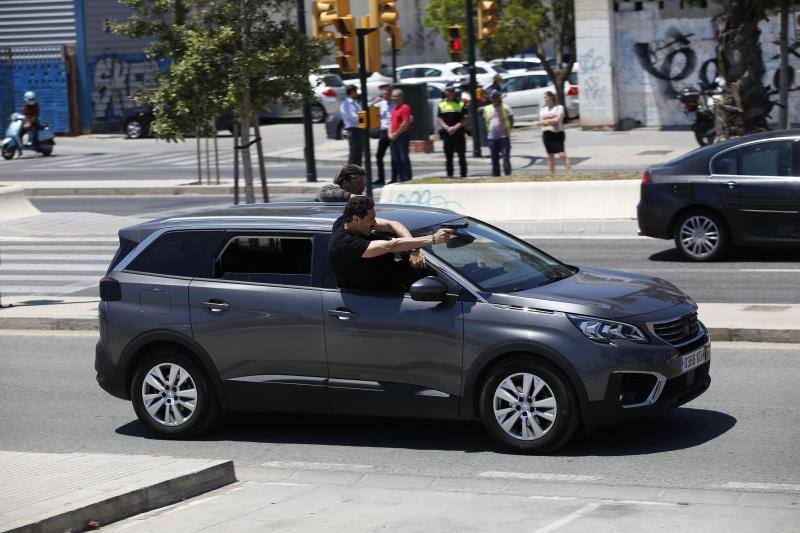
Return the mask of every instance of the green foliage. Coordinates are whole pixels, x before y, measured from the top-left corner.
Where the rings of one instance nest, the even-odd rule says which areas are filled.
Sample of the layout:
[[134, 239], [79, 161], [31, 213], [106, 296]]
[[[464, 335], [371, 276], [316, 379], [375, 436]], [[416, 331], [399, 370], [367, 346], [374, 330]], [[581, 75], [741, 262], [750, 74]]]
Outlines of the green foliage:
[[449, 26], [459, 24], [466, 27], [466, 16], [464, 0], [430, 0], [429, 4], [425, 7], [425, 12], [422, 19], [422, 23], [436, 33], [446, 38]]
[[[160, 138], [171, 140], [182, 139], [184, 132], [198, 131], [202, 134], [211, 134], [211, 120], [230, 111], [243, 120], [272, 102], [295, 106], [304, 99], [313, 100], [313, 91], [308, 82], [308, 75], [316, 69], [327, 52], [326, 45], [304, 35], [293, 23], [294, 0], [121, 0], [132, 8], [134, 14], [127, 23], [117, 25], [115, 29], [121, 34], [135, 38], [149, 38], [153, 40], [146, 53], [153, 59], [169, 59], [169, 66], [156, 76], [156, 84], [137, 93], [136, 100], [155, 109], [155, 118], [151, 131]], [[251, 105], [243, 111], [241, 107], [245, 93]]]

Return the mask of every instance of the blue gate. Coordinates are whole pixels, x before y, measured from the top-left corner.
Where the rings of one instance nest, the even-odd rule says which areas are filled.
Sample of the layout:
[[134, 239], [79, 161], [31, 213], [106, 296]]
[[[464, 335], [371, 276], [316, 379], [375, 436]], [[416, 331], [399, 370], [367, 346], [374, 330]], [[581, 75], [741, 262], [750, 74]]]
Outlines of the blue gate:
[[21, 111], [26, 91], [31, 90], [35, 92], [40, 108], [40, 121], [49, 125], [54, 132], [67, 134], [70, 130], [69, 99], [68, 81], [65, 61], [61, 47], [42, 47], [40, 48], [20, 48], [0, 50], [0, 121], [4, 131], [8, 124], [10, 113]]

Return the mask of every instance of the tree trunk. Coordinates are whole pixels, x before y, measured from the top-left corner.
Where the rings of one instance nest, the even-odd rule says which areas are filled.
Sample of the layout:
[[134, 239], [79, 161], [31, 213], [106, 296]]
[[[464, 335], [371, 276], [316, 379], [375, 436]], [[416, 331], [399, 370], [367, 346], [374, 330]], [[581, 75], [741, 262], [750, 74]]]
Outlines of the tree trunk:
[[240, 112], [241, 130], [242, 161], [244, 178], [245, 199], [245, 203], [255, 203], [255, 199], [253, 177], [253, 172], [250, 149], [250, 129], [248, 126], [252, 120], [252, 114], [249, 96], [249, 91], [245, 90], [242, 95]]
[[252, 122], [256, 144], [259, 167], [259, 173], [262, 191], [263, 203], [269, 203], [269, 196], [267, 184], [267, 179], [264, 155], [263, 152], [262, 138], [260, 134], [259, 126], [260, 126], [258, 117], [254, 117]]
[[780, 46], [779, 91], [779, 129], [787, 129], [789, 125], [789, 111], [788, 104], [789, 82], [788, 47], [789, 5], [789, 0], [781, 0], [780, 9]]
[[725, 88], [716, 108], [715, 122], [718, 140], [728, 139], [751, 133], [768, 130], [767, 117], [773, 105], [769, 100], [768, 89], [762, 82], [764, 70], [761, 47], [759, 41], [760, 31], [757, 24], [764, 18], [765, 12], [759, 0], [723, 0], [723, 12], [717, 20], [717, 59], [719, 72], [725, 82]]

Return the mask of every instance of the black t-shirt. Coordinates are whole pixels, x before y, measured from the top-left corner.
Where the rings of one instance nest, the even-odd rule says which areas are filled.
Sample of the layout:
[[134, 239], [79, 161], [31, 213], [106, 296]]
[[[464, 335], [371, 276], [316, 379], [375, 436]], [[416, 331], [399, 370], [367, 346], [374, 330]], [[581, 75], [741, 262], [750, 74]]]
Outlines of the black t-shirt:
[[392, 253], [366, 259], [361, 257], [371, 241], [381, 239], [377, 236], [367, 237], [348, 231], [344, 226], [344, 220], [342, 216], [334, 222], [329, 245], [329, 257], [339, 288], [386, 292], [404, 292], [408, 274], [410, 268], [407, 262], [396, 262]]

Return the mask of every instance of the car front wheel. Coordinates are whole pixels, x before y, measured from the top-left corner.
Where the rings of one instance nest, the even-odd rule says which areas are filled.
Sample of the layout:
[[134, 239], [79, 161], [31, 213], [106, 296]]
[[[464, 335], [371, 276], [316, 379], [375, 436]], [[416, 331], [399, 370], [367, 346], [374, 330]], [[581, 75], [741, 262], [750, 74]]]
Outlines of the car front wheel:
[[203, 373], [193, 360], [181, 352], [170, 349], [158, 349], [142, 359], [137, 367], [131, 387], [131, 396], [135, 412], [141, 421], [159, 436], [166, 438], [184, 438], [196, 436], [210, 427], [218, 417], [219, 407], [213, 391]]
[[311, 114], [312, 122], [317, 123], [324, 123], [327, 115], [325, 108], [319, 104], [313, 104], [311, 107]]
[[145, 129], [142, 123], [138, 120], [133, 119], [127, 122], [126, 127], [126, 134], [128, 138], [135, 139], [142, 138], [145, 134]]
[[677, 223], [674, 238], [676, 246], [685, 257], [693, 261], [709, 261], [717, 259], [724, 253], [728, 246], [728, 236], [726, 228], [718, 216], [706, 211], [695, 211], [682, 214]]
[[528, 357], [518, 357], [503, 362], [494, 369], [484, 382], [480, 398], [481, 416], [489, 434], [499, 444], [514, 451], [524, 453], [545, 453], [553, 451], [562, 446], [572, 437], [579, 425], [577, 403], [569, 386], [561, 375], [548, 366]]

